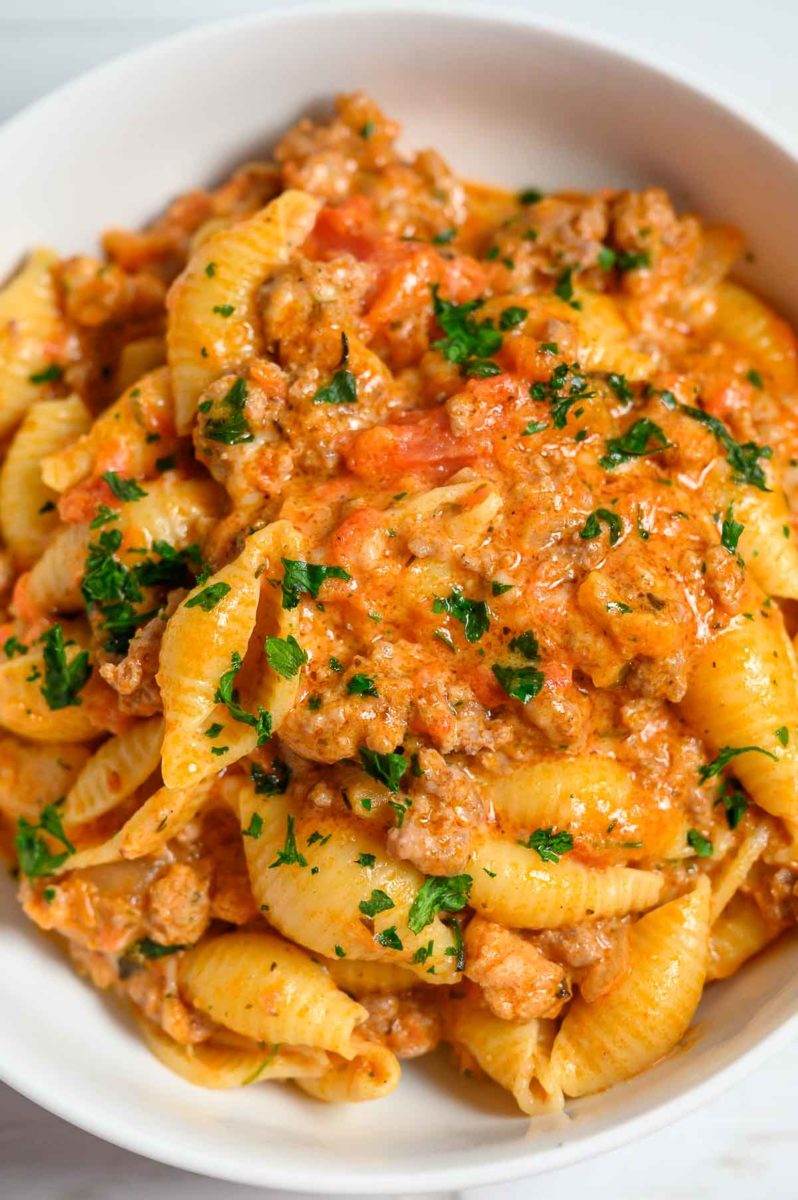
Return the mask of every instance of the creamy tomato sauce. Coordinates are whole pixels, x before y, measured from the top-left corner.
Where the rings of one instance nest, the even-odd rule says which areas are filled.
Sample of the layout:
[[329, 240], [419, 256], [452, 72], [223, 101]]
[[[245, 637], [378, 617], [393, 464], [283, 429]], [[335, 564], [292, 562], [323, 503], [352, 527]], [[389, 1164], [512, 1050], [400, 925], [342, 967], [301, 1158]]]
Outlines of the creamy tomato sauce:
[[[103, 259], [69, 258], [55, 267], [65, 334], [52, 353], [61, 370], [42, 395], [80, 394], [98, 415], [116, 398], [135, 355], [157, 367], [169, 287], [197, 243], [294, 187], [325, 201], [301, 252], [276, 269], [257, 297], [264, 349], [204, 393], [191, 438], [178, 437], [168, 403], [144, 393], [133, 419], [100, 439], [91, 471], [57, 500], [61, 521], [77, 525], [118, 504], [107, 474], [214, 481], [225, 507], [198, 540], [211, 572], [233, 560], [251, 529], [285, 518], [304, 536], [316, 580], [299, 588], [306, 599], [297, 640], [305, 657], [297, 699], [274, 736], [225, 775], [264, 774], [302, 798], [301, 829], [361, 819], [382, 835], [389, 853], [429, 876], [461, 877], [485, 836], [499, 832], [543, 861], [635, 866], [662, 873], [665, 899], [682, 895], [700, 873], [714, 877], [756, 826], [768, 845], [742, 890], [775, 933], [798, 916], [790, 828], [756, 808], [732, 775], [702, 772], [717, 754], [686, 721], [681, 709], [698, 657], [726, 630], [772, 604], [755, 569], [759, 547], [743, 514], [752, 494], [796, 496], [798, 441], [796, 344], [791, 330], [755, 298], [723, 281], [745, 248], [738, 232], [677, 214], [664, 191], [511, 192], [460, 180], [435, 150], [407, 157], [397, 149], [398, 126], [361, 93], [341, 98], [327, 122], [303, 120], [278, 143], [271, 162], [246, 165], [218, 190], [183, 195], [148, 230], [107, 232]], [[23, 904], [36, 922], [63, 934], [96, 984], [117, 986], [179, 1042], [203, 1041], [214, 1024], [177, 1000], [169, 961], [129, 955], [132, 943], [194, 944], [208, 929], [258, 922], [235, 821], [221, 800], [155, 856], [21, 883]], [[575, 992], [597, 1001], [628, 971], [628, 918], [589, 917], [573, 927], [517, 933], [477, 915], [465, 929], [466, 985], [501, 1019], [555, 1018]], [[107, 649], [107, 611], [87, 605], [103, 730], [120, 731], [162, 709], [155, 677], [164, 627], [191, 581], [155, 591], [148, 619], [136, 620], [127, 644]], [[370, 1035], [405, 1057], [423, 1053], [441, 1036], [439, 1012], [418, 985], [413, 996], [398, 988], [368, 1000]], [[521, 829], [498, 802], [502, 781], [541, 763], [557, 808]], [[8, 563], [6, 636], [30, 643], [54, 618]], [[621, 782], [588, 799], [556, 784], [558, 770], [584, 756], [607, 760]], [[111, 835], [142, 799], [139, 791], [127, 806], [74, 833], [79, 847]], [[786, 544], [797, 535], [790, 506], [776, 529]], [[88, 567], [82, 550], [70, 570], [78, 596]], [[263, 577], [264, 592], [287, 582]]]

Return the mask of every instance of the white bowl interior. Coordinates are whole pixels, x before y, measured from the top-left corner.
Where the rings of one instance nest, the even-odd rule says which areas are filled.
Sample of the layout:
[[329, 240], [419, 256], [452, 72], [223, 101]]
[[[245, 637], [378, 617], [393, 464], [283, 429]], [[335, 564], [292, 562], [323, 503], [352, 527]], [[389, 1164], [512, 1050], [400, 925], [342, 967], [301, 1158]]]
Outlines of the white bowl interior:
[[[521, 186], [665, 185], [682, 205], [739, 224], [749, 235], [755, 258], [747, 277], [786, 311], [798, 316], [798, 290], [784, 249], [795, 241], [798, 165], [768, 139], [705, 97], [643, 65], [563, 35], [487, 14], [400, 10], [383, 0], [362, 11], [336, 5], [269, 15], [171, 41], [103, 69], [42, 102], [0, 131], [0, 163], [15, 186], [0, 189], [0, 274], [10, 270], [32, 243], [51, 243], [63, 253], [92, 249], [101, 228], [142, 222], [179, 191], [216, 180], [237, 163], [262, 151], [301, 113], [322, 107], [338, 91], [363, 86], [404, 123], [408, 144], [436, 146], [466, 176]], [[407, 1066], [399, 1092], [369, 1108], [326, 1108], [276, 1085], [223, 1094], [193, 1089], [152, 1060], [119, 1010], [74, 976], [67, 963], [18, 913], [10, 886], [0, 888], [4, 980], [0, 1003], [0, 1076], [45, 1106], [102, 1136], [154, 1157], [229, 1179], [321, 1192], [418, 1190], [480, 1184], [562, 1165], [651, 1129], [719, 1087], [796, 1026], [798, 942], [781, 945], [723, 986], [710, 988], [686, 1047], [645, 1075], [605, 1094], [569, 1106], [569, 1117], [522, 1120], [498, 1089], [461, 1080], [444, 1056]]]

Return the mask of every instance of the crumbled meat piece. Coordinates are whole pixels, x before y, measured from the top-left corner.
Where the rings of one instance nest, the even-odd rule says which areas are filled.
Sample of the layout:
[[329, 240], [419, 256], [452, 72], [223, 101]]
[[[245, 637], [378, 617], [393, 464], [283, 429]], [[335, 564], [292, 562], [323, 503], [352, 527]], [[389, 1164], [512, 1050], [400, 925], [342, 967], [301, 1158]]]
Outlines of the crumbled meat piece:
[[396, 856], [410, 861], [427, 875], [454, 875], [463, 872], [469, 858], [473, 836], [485, 820], [484, 805], [476, 787], [463, 770], [449, 763], [435, 750], [423, 749], [418, 754], [417, 762], [421, 775], [413, 780], [409, 790], [411, 804], [401, 826], [390, 830], [387, 837], [388, 849]]
[[466, 976], [482, 987], [485, 1001], [496, 1016], [506, 1020], [525, 1020], [556, 1017], [571, 995], [567, 971], [563, 966], [548, 959], [538, 947], [521, 934], [477, 916], [472, 919], [465, 932]]
[[376, 1038], [400, 1058], [414, 1058], [432, 1051], [438, 1044], [441, 1034], [441, 1019], [439, 1011], [423, 996], [412, 991], [397, 993], [379, 993], [363, 996], [360, 1001], [368, 1010], [369, 1016], [358, 1031]]
[[209, 883], [208, 874], [186, 863], [179, 862], [172, 865], [152, 884], [147, 897], [147, 920], [149, 936], [161, 944], [170, 945], [180, 944], [187, 945], [198, 941], [208, 926], [210, 918]]

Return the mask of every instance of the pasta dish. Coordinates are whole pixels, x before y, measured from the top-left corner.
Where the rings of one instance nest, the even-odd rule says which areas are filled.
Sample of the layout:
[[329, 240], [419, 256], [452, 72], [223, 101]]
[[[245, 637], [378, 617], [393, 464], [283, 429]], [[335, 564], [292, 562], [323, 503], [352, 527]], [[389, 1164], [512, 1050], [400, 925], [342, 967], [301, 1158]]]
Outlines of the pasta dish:
[[83, 976], [126, 999], [153, 1054], [189, 1082], [220, 1089], [279, 1079], [327, 1102], [378, 1099], [398, 1086], [401, 1062], [446, 1044], [453, 1066], [492, 1078], [531, 1116], [632, 1077], [681, 1045], [706, 986], [728, 977], [798, 920], [798, 668], [791, 636], [798, 627], [798, 369], [794, 334], [760, 299], [726, 276], [745, 250], [738, 231], [677, 214], [664, 191], [519, 192], [462, 182], [435, 150], [404, 154], [397, 125], [359, 92], [339, 98], [326, 121], [300, 120], [265, 161], [249, 162], [216, 189], [183, 194], [143, 231], [108, 230], [100, 258], [35, 249], [0, 294], [0, 648], [0, 835], [27, 916], [58, 937]]

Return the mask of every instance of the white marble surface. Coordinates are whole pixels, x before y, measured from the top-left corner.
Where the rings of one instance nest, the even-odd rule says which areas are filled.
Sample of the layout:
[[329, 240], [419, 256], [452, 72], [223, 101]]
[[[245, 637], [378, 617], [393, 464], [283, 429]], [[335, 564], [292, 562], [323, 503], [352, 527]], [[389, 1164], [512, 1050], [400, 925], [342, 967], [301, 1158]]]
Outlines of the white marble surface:
[[[539, 1190], [566, 1200], [589, 1193], [597, 1200], [707, 1200], [723, 1194], [725, 1200], [796, 1200], [798, 1189], [795, 1149], [798, 1144], [798, 1048], [796, 1044], [697, 1114], [634, 1145], [542, 1180], [460, 1193], [462, 1200], [521, 1200]], [[656, 5], [640, 0], [515, 0], [532, 10], [561, 22], [615, 36], [623, 44], [677, 65], [680, 70], [717, 88], [786, 129], [798, 145], [798, 77], [794, 65], [798, 26], [797, 0], [674, 0]], [[0, 0], [0, 120], [65, 80], [117, 54], [194, 23], [262, 9], [269, 0], [105, 0], [7, 0]], [[72, 1128], [0, 1085], [0, 1196], [5, 1200], [240, 1200], [258, 1194], [265, 1200], [277, 1200], [277, 1194], [203, 1179], [149, 1162]], [[740, 186], [757, 186], [741, 172]]]

